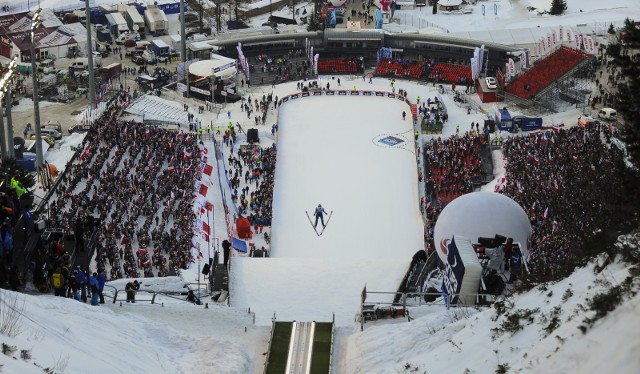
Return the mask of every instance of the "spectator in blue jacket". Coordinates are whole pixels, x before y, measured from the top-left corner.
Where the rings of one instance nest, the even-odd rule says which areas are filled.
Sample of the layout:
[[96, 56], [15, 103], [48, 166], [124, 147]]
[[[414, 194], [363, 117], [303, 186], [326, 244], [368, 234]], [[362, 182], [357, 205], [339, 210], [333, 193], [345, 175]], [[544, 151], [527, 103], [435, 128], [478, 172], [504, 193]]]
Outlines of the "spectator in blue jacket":
[[99, 288], [98, 279], [97, 281], [98, 274], [95, 272], [90, 276], [89, 281], [90, 289], [92, 294], [91, 299], [91, 305], [98, 305], [99, 303]]
[[82, 270], [80, 266], [78, 266], [77, 269], [77, 278], [80, 288], [80, 298], [82, 302], [86, 303], [87, 301], [87, 281], [85, 273]]
[[105, 269], [99, 269], [99, 274], [97, 278], [99, 299], [100, 304], [105, 304], [104, 300], [103, 291], [106, 280], [106, 276], [104, 270]]
[[6, 218], [4, 222], [0, 231], [2, 241], [2, 245], [4, 250], [4, 257], [6, 266], [12, 266], [13, 245], [12, 228], [10, 224], [11, 222], [10, 218]]

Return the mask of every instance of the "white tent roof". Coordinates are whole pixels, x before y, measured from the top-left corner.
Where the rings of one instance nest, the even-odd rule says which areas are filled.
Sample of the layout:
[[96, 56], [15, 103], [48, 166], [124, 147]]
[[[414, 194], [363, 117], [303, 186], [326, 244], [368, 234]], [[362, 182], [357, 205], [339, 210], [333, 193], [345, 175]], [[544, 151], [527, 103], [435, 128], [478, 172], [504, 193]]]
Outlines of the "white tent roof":
[[195, 75], [202, 77], [208, 77], [216, 75], [220, 75], [217, 73], [230, 69], [235, 69], [235, 60], [233, 59], [218, 55], [212, 54], [212, 59], [200, 61], [193, 63], [189, 66], [189, 73]]
[[506, 196], [498, 193], [486, 192], [476, 192], [463, 195], [454, 200], [445, 207], [439, 216], [434, 229], [434, 236], [435, 246], [439, 256], [445, 263], [447, 250], [440, 249], [442, 245], [446, 246], [447, 242], [455, 235], [465, 236], [475, 243], [479, 237], [493, 237], [497, 234], [512, 238], [520, 244], [525, 256], [528, 252], [528, 243], [531, 230], [531, 226], [527, 215], [518, 203]]

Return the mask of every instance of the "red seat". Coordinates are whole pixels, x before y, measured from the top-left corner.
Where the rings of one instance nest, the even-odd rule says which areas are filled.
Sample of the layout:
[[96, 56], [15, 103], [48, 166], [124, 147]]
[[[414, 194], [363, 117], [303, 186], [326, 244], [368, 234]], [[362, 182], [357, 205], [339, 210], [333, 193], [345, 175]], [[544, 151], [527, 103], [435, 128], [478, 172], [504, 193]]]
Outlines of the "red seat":
[[524, 99], [529, 99], [566, 73], [589, 56], [589, 55], [581, 51], [571, 48], [562, 45], [558, 50], [536, 63], [533, 67], [517, 77], [507, 85], [506, 90], [507, 92]]
[[335, 59], [329, 59], [325, 60], [318, 60], [318, 73], [323, 74], [330, 73], [353, 74], [357, 73], [357, 67], [354, 61], [349, 60]]
[[464, 65], [456, 65], [440, 63], [436, 63], [433, 67], [428, 78], [435, 79], [440, 82], [454, 83], [458, 83], [467, 81], [471, 81], [471, 67]]
[[380, 62], [376, 68], [375, 75], [378, 76], [409, 77], [417, 79], [421, 78], [425, 63], [423, 62], [401, 63], [394, 59], [385, 59]]

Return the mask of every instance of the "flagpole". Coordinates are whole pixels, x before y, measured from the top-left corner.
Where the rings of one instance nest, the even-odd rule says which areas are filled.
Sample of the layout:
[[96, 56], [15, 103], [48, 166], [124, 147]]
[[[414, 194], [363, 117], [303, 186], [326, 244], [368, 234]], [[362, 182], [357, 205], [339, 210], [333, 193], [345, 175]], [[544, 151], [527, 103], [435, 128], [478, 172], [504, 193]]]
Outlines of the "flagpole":
[[[207, 212], [207, 219], [209, 227], [209, 230], [211, 230], [211, 224], [210, 217], [209, 213], [208, 206], [209, 203], [205, 200], [205, 208]], [[211, 234], [209, 240], [207, 241], [208, 249], [208, 257], [209, 265], [211, 262], [210, 250], [211, 244], [210, 244], [212, 237], [212, 235]]]

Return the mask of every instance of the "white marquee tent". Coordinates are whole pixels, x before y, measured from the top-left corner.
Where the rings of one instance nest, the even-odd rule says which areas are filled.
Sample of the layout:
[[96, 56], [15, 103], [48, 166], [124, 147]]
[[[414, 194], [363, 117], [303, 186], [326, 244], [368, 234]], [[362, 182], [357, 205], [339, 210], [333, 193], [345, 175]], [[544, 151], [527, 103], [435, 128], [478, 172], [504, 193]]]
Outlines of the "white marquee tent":
[[447, 262], [446, 250], [441, 249], [441, 245], [445, 245], [455, 235], [460, 235], [468, 238], [475, 243], [479, 237], [493, 237], [497, 234], [513, 238], [515, 243], [520, 243], [524, 255], [528, 255], [528, 244], [531, 231], [531, 226], [527, 215], [518, 203], [506, 196], [498, 193], [488, 192], [475, 192], [458, 197], [445, 207], [439, 216], [434, 228], [434, 235], [435, 247], [442, 262]]

